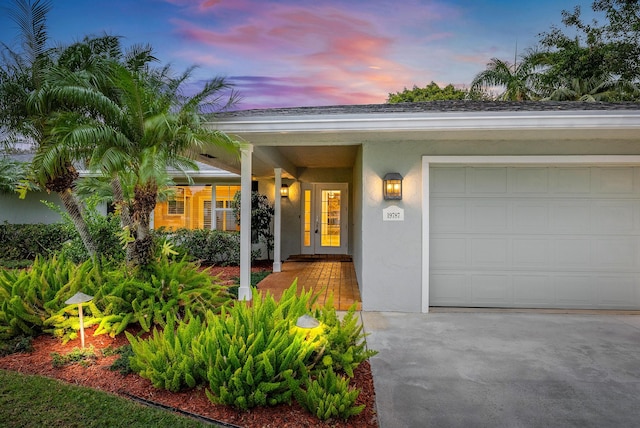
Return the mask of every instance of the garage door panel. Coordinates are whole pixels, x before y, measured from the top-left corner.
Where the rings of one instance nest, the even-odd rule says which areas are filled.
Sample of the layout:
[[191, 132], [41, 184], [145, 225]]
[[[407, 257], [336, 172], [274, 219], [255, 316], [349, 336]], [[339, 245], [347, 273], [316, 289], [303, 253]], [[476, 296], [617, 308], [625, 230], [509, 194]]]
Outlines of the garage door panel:
[[552, 305], [554, 297], [552, 280], [549, 275], [529, 274], [525, 273], [523, 274], [517, 274], [513, 275], [513, 306], [518, 307], [546, 307]]
[[591, 191], [591, 168], [572, 167], [568, 168], [559, 167], [550, 169], [551, 181], [551, 192], [554, 194], [579, 195], [589, 194]]
[[554, 264], [557, 269], [565, 269], [574, 270], [578, 268], [587, 269], [592, 265], [591, 248], [591, 241], [585, 238], [579, 239], [561, 237], [554, 240], [553, 244], [555, 249], [553, 253], [555, 256]]
[[596, 239], [594, 247], [595, 253], [594, 262], [597, 267], [628, 268], [632, 268], [636, 267], [636, 253], [637, 240], [633, 238], [625, 237], [610, 239]]
[[548, 219], [549, 215], [549, 204], [541, 202], [534, 203], [530, 202], [526, 202], [518, 200], [513, 202], [513, 227], [517, 230], [523, 232], [538, 233], [549, 231], [549, 223]]
[[537, 193], [546, 194], [549, 190], [549, 172], [548, 168], [512, 168], [508, 170], [512, 175], [510, 178], [512, 185], [511, 190], [516, 193]]
[[558, 234], [573, 233], [582, 233], [587, 234], [591, 232], [591, 204], [589, 200], [553, 200], [549, 202], [550, 204], [550, 232]]
[[595, 291], [595, 277], [584, 275], [559, 274], [554, 277], [554, 289], [556, 300], [556, 305], [560, 307], [571, 308], [591, 308], [597, 306], [597, 294]]
[[447, 200], [449, 199], [436, 202], [431, 206], [431, 216], [430, 214], [431, 227], [438, 231], [447, 232], [462, 232], [466, 231], [466, 204], [464, 200]]
[[623, 308], [633, 308], [638, 300], [639, 292], [639, 281], [633, 276], [601, 276], [597, 278], [598, 288], [597, 286], [598, 300], [601, 306], [608, 307], [613, 306]]
[[432, 298], [433, 298], [443, 303], [440, 303], [445, 306], [450, 305], [469, 305], [471, 302], [468, 295], [470, 287], [467, 283], [468, 276], [461, 274], [455, 274], [436, 274], [432, 275], [431, 279], [433, 286]]
[[593, 169], [594, 181], [593, 190], [595, 194], [601, 194], [606, 195], [632, 193], [634, 192], [634, 172], [632, 167], [618, 167], [616, 168], [603, 168]]
[[463, 268], [468, 264], [466, 258], [467, 248], [466, 239], [462, 238], [434, 238], [432, 241], [431, 264], [452, 268]]
[[512, 290], [510, 278], [507, 274], [500, 275], [476, 274], [471, 277], [471, 304], [475, 306], [492, 306], [501, 307], [508, 306], [512, 300]]
[[483, 267], [502, 267], [506, 265], [508, 261], [509, 247], [509, 242], [507, 239], [491, 238], [476, 238], [470, 240], [471, 248], [471, 264], [474, 268]]
[[431, 193], [436, 194], [443, 194], [447, 195], [464, 194], [466, 193], [466, 168], [455, 168], [440, 167], [442, 168], [433, 169], [432, 174], [432, 184], [430, 190]]
[[637, 232], [638, 228], [637, 202], [632, 200], [624, 201], [604, 201], [596, 203], [594, 212], [595, 230], [599, 233], [614, 233]]
[[507, 170], [504, 168], [469, 168], [467, 176], [468, 178], [470, 192], [474, 194], [505, 194], [507, 191]]
[[545, 239], [519, 238], [515, 238], [513, 241], [513, 250], [512, 254], [513, 258], [513, 264], [516, 268], [521, 267], [525, 268], [534, 267], [547, 267], [550, 263], [550, 247], [549, 240]]
[[[430, 194], [430, 301], [432, 305], [567, 308], [640, 308], [640, 167], [543, 167], [493, 167], [448, 166], [431, 168], [430, 186], [442, 191]], [[447, 193], [445, 189], [455, 189], [457, 193]], [[452, 179], [452, 184], [439, 182]]]
[[504, 200], [505, 201], [486, 202], [478, 201], [472, 201], [469, 203], [470, 207], [471, 225], [474, 231], [481, 232], [503, 232], [509, 228], [508, 201]]

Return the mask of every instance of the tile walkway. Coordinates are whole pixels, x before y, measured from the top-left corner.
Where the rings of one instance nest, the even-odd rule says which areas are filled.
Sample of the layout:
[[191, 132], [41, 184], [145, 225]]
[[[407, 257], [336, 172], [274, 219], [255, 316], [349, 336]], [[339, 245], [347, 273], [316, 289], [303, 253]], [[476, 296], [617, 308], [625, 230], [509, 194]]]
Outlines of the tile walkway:
[[361, 300], [354, 267], [352, 261], [327, 260], [301, 261], [287, 261], [282, 264], [282, 272], [271, 274], [258, 284], [257, 289], [263, 292], [270, 291], [276, 299], [280, 298], [284, 290], [289, 288], [297, 277], [299, 291], [312, 289], [315, 293], [319, 293], [318, 304], [323, 305], [332, 293], [334, 306], [338, 310], [347, 310], [355, 301], [357, 305], [356, 310], [361, 310]]

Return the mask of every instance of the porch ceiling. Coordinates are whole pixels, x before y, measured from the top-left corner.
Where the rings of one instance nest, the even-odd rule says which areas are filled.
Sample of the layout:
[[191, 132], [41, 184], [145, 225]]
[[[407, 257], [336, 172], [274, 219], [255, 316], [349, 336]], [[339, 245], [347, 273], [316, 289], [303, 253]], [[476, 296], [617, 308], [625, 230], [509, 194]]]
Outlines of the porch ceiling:
[[[295, 179], [298, 175], [298, 171], [302, 168], [348, 168], [353, 166], [359, 146], [353, 145], [343, 145], [341, 146], [283, 146], [279, 147], [269, 146], [254, 146], [252, 162], [252, 175], [257, 178], [269, 178], [274, 176], [274, 168], [279, 167], [283, 169], [283, 178]], [[240, 162], [231, 155], [212, 151], [201, 154], [198, 160], [207, 164], [240, 174]]]

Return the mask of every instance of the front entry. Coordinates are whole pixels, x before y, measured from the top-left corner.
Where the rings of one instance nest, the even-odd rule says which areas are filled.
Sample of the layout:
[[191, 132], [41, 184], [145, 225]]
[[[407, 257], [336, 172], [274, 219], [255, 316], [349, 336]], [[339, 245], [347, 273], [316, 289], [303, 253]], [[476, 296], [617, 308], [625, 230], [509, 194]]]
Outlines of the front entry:
[[302, 185], [302, 254], [347, 254], [348, 250], [348, 183], [315, 183]]

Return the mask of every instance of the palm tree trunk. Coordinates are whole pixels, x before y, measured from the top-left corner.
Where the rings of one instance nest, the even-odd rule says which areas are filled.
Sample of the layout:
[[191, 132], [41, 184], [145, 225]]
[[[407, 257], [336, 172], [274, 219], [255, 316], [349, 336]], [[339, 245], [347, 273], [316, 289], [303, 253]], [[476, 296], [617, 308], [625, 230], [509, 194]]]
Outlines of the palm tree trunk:
[[121, 182], [119, 177], [115, 176], [112, 180], [110, 184], [112, 189], [113, 195], [113, 202], [115, 206], [119, 208], [121, 223], [121, 227], [127, 227], [132, 228], [133, 224], [129, 208], [129, 204], [124, 200], [124, 194]]
[[157, 186], [154, 182], [141, 185], [136, 185], [134, 192], [133, 212], [132, 219], [135, 225], [135, 241], [130, 244], [127, 249], [127, 256], [129, 261], [138, 266], [143, 267], [149, 265], [153, 258], [153, 238], [150, 233], [150, 217], [156, 204], [157, 190]]
[[90, 257], [94, 260], [97, 252], [96, 247], [87, 225], [82, 215], [82, 211], [79, 203], [69, 187], [63, 191], [57, 192], [64, 206], [75, 226]]

